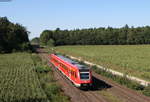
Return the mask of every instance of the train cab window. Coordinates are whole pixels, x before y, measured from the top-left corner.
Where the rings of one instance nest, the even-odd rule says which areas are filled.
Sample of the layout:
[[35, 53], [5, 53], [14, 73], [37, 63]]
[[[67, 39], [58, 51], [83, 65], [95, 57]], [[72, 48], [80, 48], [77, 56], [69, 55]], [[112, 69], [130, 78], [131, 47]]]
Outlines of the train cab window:
[[83, 80], [89, 80], [89, 72], [80, 72], [80, 79]]

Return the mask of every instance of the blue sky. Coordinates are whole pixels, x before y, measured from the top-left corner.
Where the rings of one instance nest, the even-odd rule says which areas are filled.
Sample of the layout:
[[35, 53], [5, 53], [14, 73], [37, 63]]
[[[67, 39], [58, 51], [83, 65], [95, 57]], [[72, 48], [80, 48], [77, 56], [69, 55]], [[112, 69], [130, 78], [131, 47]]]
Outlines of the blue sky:
[[130, 26], [143, 26], [150, 25], [150, 0], [13, 0], [10, 2], [0, 2], [0, 17], [7, 16], [9, 20], [16, 23], [17, 22], [23, 25], [27, 28], [27, 30], [31, 32], [29, 36], [31, 40], [31, 38], [39, 36], [42, 31], [46, 29], [50, 29], [53, 30], [57, 28], [58, 27], [61, 29], [69, 29], [99, 27], [109, 27], [107, 26], [116, 27], [121, 27], [127, 24]]

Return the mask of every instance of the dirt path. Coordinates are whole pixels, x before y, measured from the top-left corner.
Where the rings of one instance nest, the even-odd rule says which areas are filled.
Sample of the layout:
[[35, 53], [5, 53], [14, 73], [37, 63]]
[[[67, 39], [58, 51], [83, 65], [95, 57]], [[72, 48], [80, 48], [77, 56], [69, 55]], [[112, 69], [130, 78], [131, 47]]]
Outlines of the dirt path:
[[[58, 81], [62, 87], [62, 89], [66, 95], [68, 95], [71, 99], [72, 102], [150, 102], [150, 98], [136, 92], [120, 85], [104, 77], [93, 72], [93, 76], [94, 88], [90, 90], [84, 90], [84, 91], [77, 88], [73, 86], [71, 82], [59, 71], [57, 70], [48, 62], [49, 65], [52, 66], [56, 80], [58, 80]], [[49, 59], [48, 54], [41, 49], [38, 50], [40, 56], [44, 59], [48, 61]]]

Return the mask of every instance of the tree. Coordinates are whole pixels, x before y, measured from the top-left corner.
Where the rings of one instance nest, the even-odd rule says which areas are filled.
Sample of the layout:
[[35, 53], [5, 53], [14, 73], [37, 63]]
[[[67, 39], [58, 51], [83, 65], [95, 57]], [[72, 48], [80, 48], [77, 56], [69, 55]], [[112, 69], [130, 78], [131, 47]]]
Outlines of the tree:
[[62, 30], [59, 28], [53, 31], [48, 30], [44, 31], [43, 32], [40, 37], [40, 39], [43, 39], [43, 43], [46, 44], [51, 39], [53, 40], [55, 44], [54, 44], [55, 46], [64, 45], [100, 45], [118, 45], [135, 44], [150, 44], [150, 28], [149, 26], [143, 27], [136, 27], [138, 28], [131, 27], [131, 28], [126, 24], [124, 27], [120, 28], [114, 28], [110, 27], [106, 28], [96, 28], [82, 29], [66, 30]]
[[52, 38], [53, 34], [53, 32], [49, 30], [44, 30], [40, 36], [40, 44], [43, 45], [47, 45], [47, 42], [50, 41], [48, 40]]
[[55, 44], [53, 39], [50, 39], [49, 41], [48, 39], [47, 46], [53, 47], [54, 45]]
[[33, 45], [34, 44], [39, 45], [40, 43], [40, 39], [38, 37], [36, 37], [34, 38], [30, 41]]
[[13, 23], [8, 20], [7, 17], [0, 17], [0, 52], [12, 52], [14, 50], [22, 50], [21, 46], [22, 44], [29, 43], [28, 34], [28, 30], [27, 32], [26, 28], [19, 24], [18, 23], [16, 24]]

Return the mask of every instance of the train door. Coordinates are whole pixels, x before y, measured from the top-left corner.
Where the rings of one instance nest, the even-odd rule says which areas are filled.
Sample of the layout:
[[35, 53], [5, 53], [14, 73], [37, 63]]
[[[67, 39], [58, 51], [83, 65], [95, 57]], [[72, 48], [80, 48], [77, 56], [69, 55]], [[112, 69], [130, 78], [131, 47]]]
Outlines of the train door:
[[69, 76], [71, 79], [71, 67], [69, 70]]

